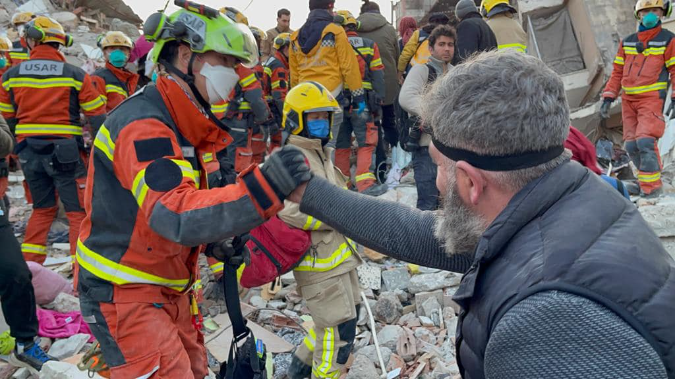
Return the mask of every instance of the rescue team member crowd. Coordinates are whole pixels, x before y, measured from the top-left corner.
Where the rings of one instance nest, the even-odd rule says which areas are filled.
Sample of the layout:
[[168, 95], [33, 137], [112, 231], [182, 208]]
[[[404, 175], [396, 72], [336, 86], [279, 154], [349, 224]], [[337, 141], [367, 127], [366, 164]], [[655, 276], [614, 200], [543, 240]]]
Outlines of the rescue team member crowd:
[[[309, 0], [309, 18], [298, 32], [290, 30], [290, 11], [278, 10], [276, 27], [266, 32], [249, 24], [245, 15], [230, 6], [216, 10], [190, 3], [172, 14], [155, 13], [144, 23], [144, 35], [134, 42], [122, 32], [108, 32], [98, 39], [106, 64], [91, 75], [68, 63], [59, 49], [74, 43], [60, 24], [47, 16], [19, 12], [11, 20], [21, 40], [0, 39], [0, 156], [0, 245], [0, 295], [3, 312], [16, 343], [9, 362], [37, 374], [49, 357], [36, 342], [38, 326], [31, 276], [24, 261], [46, 262], [48, 232], [62, 202], [70, 225], [69, 238], [82, 314], [97, 339], [110, 378], [208, 378], [207, 358], [195, 304], [199, 296], [198, 257], [205, 245], [240, 235], [274, 217], [311, 234], [312, 248], [292, 272], [316, 324], [295, 351], [288, 378], [339, 378], [352, 350], [360, 305], [357, 242], [402, 260], [466, 274], [456, 300], [463, 307], [457, 341], [458, 361], [463, 377], [599, 377], [608, 368], [634, 378], [621, 363], [622, 342], [631, 341], [649, 379], [675, 376], [673, 308], [674, 264], [627, 200], [619, 180], [589, 178], [590, 171], [600, 174], [588, 139], [573, 128], [568, 141], [569, 113], [560, 79], [540, 61], [527, 56], [527, 36], [508, 0], [458, 1], [455, 21], [435, 12], [420, 29], [411, 17], [402, 18], [398, 32], [386, 21], [375, 2], [364, 1], [359, 18], [335, 7], [335, 0]], [[655, 197], [662, 189], [657, 139], [664, 134], [663, 105], [667, 88], [675, 78], [675, 40], [659, 21], [673, 10], [669, 0], [638, 0], [635, 11], [640, 31], [622, 40], [604, 96], [601, 115], [608, 118], [610, 105], [621, 93], [626, 147], [637, 168], [642, 195]], [[578, 346], [555, 348], [572, 356], [562, 365], [538, 347], [539, 361], [518, 352], [513, 342], [567, 311], [581, 307], [603, 322], [603, 328], [567, 318], [569, 328], [536, 339], [574, 340], [568, 330], [593, 329], [607, 347], [586, 352]], [[593, 191], [625, 212], [596, 221], [602, 230], [564, 251], [549, 223], [528, 224], [531, 214], [555, 224], [568, 221], [572, 202], [590, 202]], [[397, 145], [412, 153], [419, 211], [372, 198], [387, 192], [383, 170], [389, 150]], [[5, 193], [9, 168], [17, 164], [25, 175], [26, 198], [34, 205], [22, 245], [13, 236]], [[641, 234], [641, 249], [625, 240], [615, 257], [622, 264], [610, 267], [579, 263], [585, 250], [589, 260], [614, 248], [629, 233], [609, 232], [632, 223]], [[596, 273], [612, 278], [644, 277], [645, 282], [620, 292]], [[223, 275], [223, 263], [209, 257], [210, 268], [219, 280]], [[504, 127], [504, 132], [484, 137], [475, 130]], [[523, 278], [517, 264], [528, 265], [534, 274]], [[620, 272], [627, 267], [639, 267], [639, 275]], [[519, 295], [519, 289], [537, 285], [542, 288]], [[634, 264], [629, 259], [637, 252], [646, 259]], [[535, 192], [548, 199], [544, 203], [532, 197]], [[541, 305], [555, 311], [538, 313]], [[136, 62], [138, 73], [127, 69]]]

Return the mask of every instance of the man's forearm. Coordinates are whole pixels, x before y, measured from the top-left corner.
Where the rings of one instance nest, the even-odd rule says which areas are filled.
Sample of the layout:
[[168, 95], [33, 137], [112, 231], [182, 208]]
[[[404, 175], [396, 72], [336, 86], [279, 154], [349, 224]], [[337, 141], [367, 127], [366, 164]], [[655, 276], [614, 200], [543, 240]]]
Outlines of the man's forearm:
[[342, 234], [365, 246], [381, 253], [400, 260], [424, 266], [462, 273], [468, 270], [471, 264], [471, 254], [459, 254], [448, 256], [440, 242], [434, 236], [435, 216], [433, 212], [422, 211], [400, 204], [363, 195], [334, 186], [325, 180], [315, 177], [308, 184], [300, 206], [301, 212], [312, 216], [329, 225]]

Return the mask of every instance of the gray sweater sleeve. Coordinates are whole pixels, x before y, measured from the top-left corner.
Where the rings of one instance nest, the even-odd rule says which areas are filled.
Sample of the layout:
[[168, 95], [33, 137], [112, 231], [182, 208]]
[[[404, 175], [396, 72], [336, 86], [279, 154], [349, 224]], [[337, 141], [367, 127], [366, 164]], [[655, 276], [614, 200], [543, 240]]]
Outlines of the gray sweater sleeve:
[[435, 214], [429, 211], [422, 211], [394, 202], [382, 200], [339, 188], [320, 178], [314, 177], [308, 183], [300, 208], [301, 212], [312, 216], [329, 225], [339, 232], [359, 243], [378, 252], [403, 261], [439, 269], [461, 273], [466, 272], [471, 264], [472, 254], [448, 256], [442, 245], [434, 236]]
[[591, 300], [564, 292], [548, 291], [530, 296], [514, 306], [499, 320], [492, 333], [485, 353], [484, 367], [486, 379], [531, 378], [567, 379], [584, 378], [622, 378], [667, 379], [666, 370], [658, 354], [643, 337], [611, 310]]

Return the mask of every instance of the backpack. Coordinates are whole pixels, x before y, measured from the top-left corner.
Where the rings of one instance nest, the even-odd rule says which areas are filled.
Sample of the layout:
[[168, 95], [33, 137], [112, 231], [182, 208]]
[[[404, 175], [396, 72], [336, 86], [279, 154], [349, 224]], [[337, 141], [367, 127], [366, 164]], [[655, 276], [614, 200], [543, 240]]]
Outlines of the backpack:
[[[402, 109], [399, 104], [398, 97], [395, 103], [397, 106], [399, 122], [396, 123], [396, 127], [398, 132], [399, 138], [399, 143], [402, 149], [407, 151], [406, 145], [409, 140], [410, 128], [418, 125], [419, 121], [419, 117], [409, 115], [406, 111]], [[431, 84], [437, 79], [438, 75], [437, 71], [433, 66], [426, 64], [429, 70], [427, 81], [427, 85]]]

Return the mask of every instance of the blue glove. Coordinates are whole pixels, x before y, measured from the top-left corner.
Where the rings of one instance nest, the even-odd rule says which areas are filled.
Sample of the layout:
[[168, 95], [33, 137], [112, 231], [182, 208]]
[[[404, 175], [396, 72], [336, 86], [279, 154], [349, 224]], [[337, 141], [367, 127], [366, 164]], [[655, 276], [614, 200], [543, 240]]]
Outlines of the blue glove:
[[366, 104], [365, 101], [361, 101], [356, 105], [358, 106], [357, 113], [359, 115], [360, 115], [364, 112], [366, 108]]

